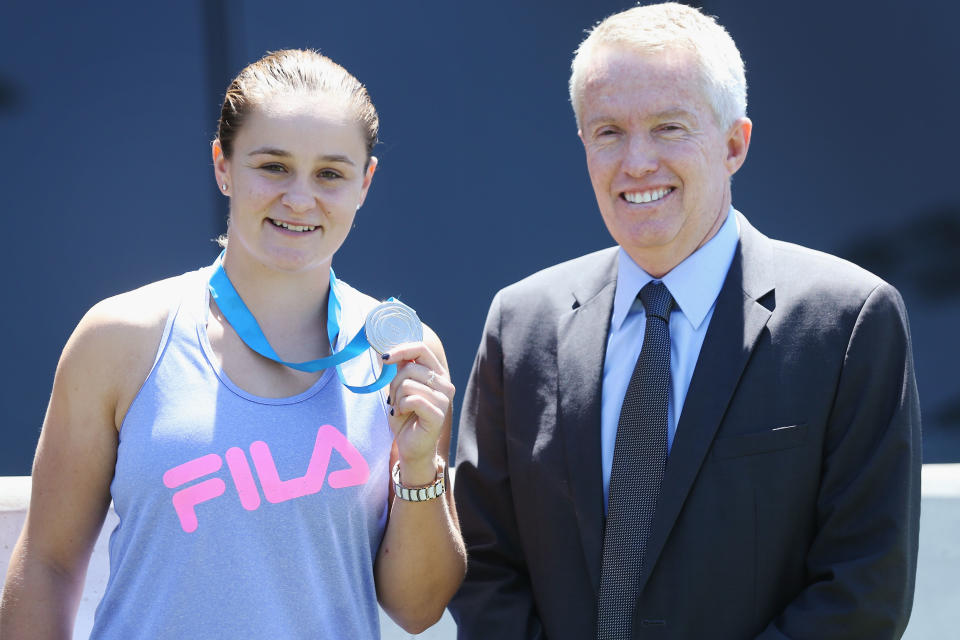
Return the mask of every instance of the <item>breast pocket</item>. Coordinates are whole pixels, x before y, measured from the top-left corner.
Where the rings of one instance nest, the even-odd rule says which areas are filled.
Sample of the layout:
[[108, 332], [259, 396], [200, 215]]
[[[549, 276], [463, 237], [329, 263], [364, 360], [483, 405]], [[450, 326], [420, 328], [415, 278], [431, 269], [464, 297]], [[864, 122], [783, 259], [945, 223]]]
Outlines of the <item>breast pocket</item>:
[[806, 442], [808, 430], [806, 423], [788, 426], [783, 426], [764, 431], [719, 438], [713, 443], [712, 454], [715, 458], [724, 459], [762, 454], [801, 446]]

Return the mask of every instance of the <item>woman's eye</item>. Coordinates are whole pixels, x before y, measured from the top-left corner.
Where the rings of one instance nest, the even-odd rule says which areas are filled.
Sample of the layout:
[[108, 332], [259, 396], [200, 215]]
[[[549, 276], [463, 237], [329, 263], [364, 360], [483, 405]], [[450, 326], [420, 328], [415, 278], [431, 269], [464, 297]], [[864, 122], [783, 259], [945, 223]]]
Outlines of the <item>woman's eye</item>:
[[279, 173], [285, 172], [286, 168], [282, 165], [277, 163], [269, 163], [267, 164], [261, 165], [260, 169], [268, 172]]
[[317, 175], [319, 178], [328, 180], [333, 179], [337, 179], [342, 177], [340, 174], [333, 170], [329, 169], [318, 171]]

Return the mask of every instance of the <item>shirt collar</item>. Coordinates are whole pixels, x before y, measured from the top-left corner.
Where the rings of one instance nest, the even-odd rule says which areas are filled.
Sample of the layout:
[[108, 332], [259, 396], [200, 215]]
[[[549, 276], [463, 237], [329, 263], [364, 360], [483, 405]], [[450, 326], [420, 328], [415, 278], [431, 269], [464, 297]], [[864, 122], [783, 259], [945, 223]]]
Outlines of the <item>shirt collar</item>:
[[[668, 288], [678, 307], [695, 329], [699, 329], [718, 296], [734, 256], [739, 239], [739, 225], [735, 211], [731, 206], [725, 221], [714, 237], [666, 274], [661, 280]], [[642, 287], [654, 279], [633, 261], [621, 246], [618, 256], [618, 272], [613, 312], [611, 320], [611, 330], [619, 330], [630, 311]]]

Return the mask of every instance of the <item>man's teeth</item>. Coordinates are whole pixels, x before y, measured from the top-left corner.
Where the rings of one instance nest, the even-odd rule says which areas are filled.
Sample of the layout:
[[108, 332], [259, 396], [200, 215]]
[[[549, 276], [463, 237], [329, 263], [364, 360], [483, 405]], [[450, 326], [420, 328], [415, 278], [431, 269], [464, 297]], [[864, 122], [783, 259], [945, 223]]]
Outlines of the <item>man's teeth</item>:
[[270, 220], [275, 226], [283, 228], [289, 230], [297, 232], [304, 232], [313, 231], [317, 226], [299, 225], [294, 225], [284, 222], [272, 219]]
[[647, 203], [658, 200], [662, 198], [672, 191], [672, 188], [663, 188], [640, 192], [625, 192], [624, 197], [628, 202], [635, 203]]

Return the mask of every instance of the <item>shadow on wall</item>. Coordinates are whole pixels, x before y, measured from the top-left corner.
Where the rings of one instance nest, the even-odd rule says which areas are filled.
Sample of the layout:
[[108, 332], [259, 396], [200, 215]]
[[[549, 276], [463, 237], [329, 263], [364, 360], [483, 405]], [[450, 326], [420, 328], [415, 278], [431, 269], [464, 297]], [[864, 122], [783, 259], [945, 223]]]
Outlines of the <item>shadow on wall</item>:
[[957, 256], [960, 245], [960, 204], [940, 206], [911, 217], [909, 222], [886, 233], [878, 233], [861, 239], [847, 247], [846, 257], [872, 271], [889, 281], [899, 283], [920, 295], [925, 301], [936, 304], [952, 299], [960, 298], [960, 261]]
[[[863, 236], [846, 247], [843, 253], [844, 257], [872, 271], [910, 294], [932, 310], [958, 306], [960, 299], [960, 202], [933, 207], [910, 217], [908, 221], [892, 229]], [[960, 442], [960, 385], [953, 385], [945, 397], [941, 397], [930, 406], [924, 408], [924, 422], [925, 436], [946, 435], [951, 442]], [[915, 343], [942, 340], [942, 335], [918, 335], [916, 331], [913, 339]], [[954, 458], [960, 456], [960, 450], [950, 456]], [[935, 461], [926, 457], [925, 462]], [[950, 348], [949, 342], [942, 347]]]
[[942, 406], [940, 412], [938, 413], [937, 417], [942, 423], [960, 428], [960, 392], [956, 396]]
[[21, 105], [20, 93], [11, 81], [6, 78], [0, 77], [0, 112], [5, 112], [7, 113], [17, 111]]

